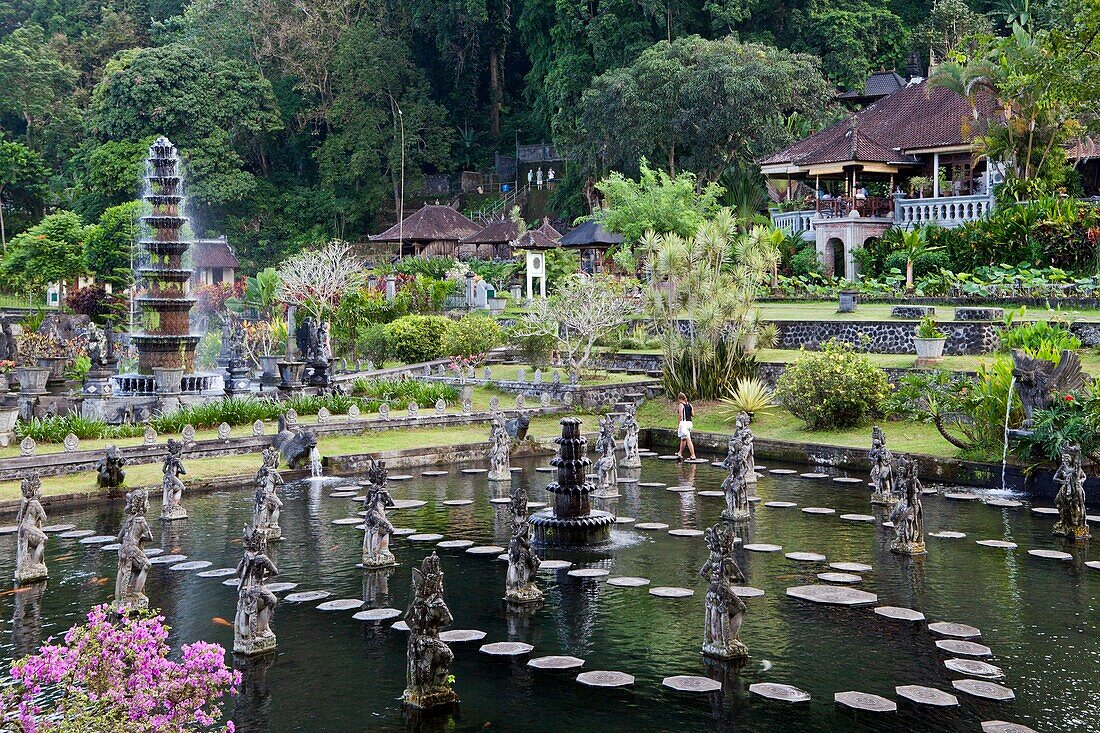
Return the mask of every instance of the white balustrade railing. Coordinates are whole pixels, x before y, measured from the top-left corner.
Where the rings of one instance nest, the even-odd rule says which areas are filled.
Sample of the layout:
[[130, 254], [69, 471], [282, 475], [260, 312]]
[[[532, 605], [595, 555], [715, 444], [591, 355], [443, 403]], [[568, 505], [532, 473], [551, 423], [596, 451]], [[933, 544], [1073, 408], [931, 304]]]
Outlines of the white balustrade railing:
[[774, 225], [792, 234], [795, 234], [803, 232], [812, 231], [812, 220], [818, 214], [814, 209], [806, 210], [772, 213], [772, 220]]
[[955, 227], [985, 217], [994, 207], [994, 197], [987, 195], [953, 196], [932, 198], [905, 198], [899, 195], [895, 197], [894, 219], [898, 227], [916, 227], [933, 224], [943, 227]]

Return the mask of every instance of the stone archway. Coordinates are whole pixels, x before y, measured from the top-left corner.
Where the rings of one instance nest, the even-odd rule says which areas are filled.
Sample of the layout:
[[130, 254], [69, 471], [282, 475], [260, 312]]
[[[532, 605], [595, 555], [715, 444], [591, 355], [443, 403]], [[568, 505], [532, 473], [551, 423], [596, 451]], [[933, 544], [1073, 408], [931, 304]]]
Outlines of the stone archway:
[[826, 243], [825, 256], [825, 263], [826, 275], [839, 278], [846, 277], [846, 256], [845, 245], [842, 239], [835, 237], [830, 237]]

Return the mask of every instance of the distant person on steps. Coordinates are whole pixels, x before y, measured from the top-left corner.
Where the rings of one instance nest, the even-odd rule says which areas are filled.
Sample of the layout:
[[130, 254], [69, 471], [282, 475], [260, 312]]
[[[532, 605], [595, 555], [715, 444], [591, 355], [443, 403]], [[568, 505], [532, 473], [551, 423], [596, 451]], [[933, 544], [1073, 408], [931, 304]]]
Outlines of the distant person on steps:
[[696, 458], [693, 444], [691, 439], [691, 435], [693, 412], [693, 408], [684, 393], [680, 392], [678, 395], [678, 402], [677, 411], [678, 423], [677, 434], [680, 439], [680, 443], [677, 455], [678, 459], [684, 460], [685, 456], [683, 455], [685, 448], [690, 452], [688, 459], [693, 460]]

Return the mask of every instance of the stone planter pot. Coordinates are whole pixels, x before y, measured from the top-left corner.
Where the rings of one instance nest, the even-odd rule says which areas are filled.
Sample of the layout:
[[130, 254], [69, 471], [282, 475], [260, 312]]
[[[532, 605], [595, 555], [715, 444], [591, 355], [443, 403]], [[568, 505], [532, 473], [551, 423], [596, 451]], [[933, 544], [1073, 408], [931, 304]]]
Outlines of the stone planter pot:
[[853, 291], [842, 291], [839, 293], [838, 308], [838, 313], [846, 313], [855, 312], [857, 303], [857, 292]]
[[503, 313], [506, 307], [508, 302], [506, 298], [487, 298], [487, 304], [491, 313], [495, 315]]
[[5, 448], [9, 446], [14, 436], [14, 429], [19, 413], [19, 409], [17, 405], [8, 406], [0, 405], [0, 447]]
[[65, 357], [43, 357], [38, 359], [38, 366], [49, 370], [48, 381], [52, 382], [57, 381], [65, 381], [64, 369], [69, 360]]
[[10, 391], [9, 378], [8, 374], [4, 372], [0, 372], [0, 395], [6, 394]]
[[262, 355], [258, 357], [262, 370], [261, 379], [261, 383], [265, 385], [273, 385], [278, 383], [280, 378], [279, 371], [279, 363], [280, 357], [275, 355]]
[[153, 367], [153, 373], [156, 393], [160, 395], [173, 395], [182, 393], [182, 379], [184, 374], [184, 370], [180, 368], [170, 367]]
[[47, 382], [51, 374], [51, 369], [37, 366], [16, 366], [16, 372], [17, 378], [20, 385], [20, 391], [25, 394], [40, 394], [45, 393]]
[[306, 363], [299, 361], [277, 361], [280, 378], [280, 382], [279, 387], [285, 390], [299, 388], [302, 386], [302, 374]]
[[942, 359], [944, 349], [947, 338], [923, 338], [915, 337], [914, 342], [917, 356], [919, 360], [938, 359]]

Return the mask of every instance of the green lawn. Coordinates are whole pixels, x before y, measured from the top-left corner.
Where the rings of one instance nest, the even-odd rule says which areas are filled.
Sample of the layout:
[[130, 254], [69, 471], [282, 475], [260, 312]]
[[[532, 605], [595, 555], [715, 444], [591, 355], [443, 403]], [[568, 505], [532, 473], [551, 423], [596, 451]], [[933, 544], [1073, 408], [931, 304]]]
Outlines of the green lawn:
[[[945, 356], [940, 366], [941, 369], [957, 371], [976, 371], [980, 365], [993, 363], [997, 355], [993, 354]], [[867, 355], [875, 365], [884, 368], [913, 368], [916, 359], [915, 355], [869, 353]], [[799, 356], [801, 350], [762, 349], [757, 354], [757, 362], [765, 362], [791, 363]], [[1100, 353], [1083, 349], [1078, 352], [1083, 369], [1090, 374], [1100, 374]]]
[[[837, 314], [837, 300], [781, 303], [761, 303], [760, 307], [763, 317], [767, 320], [840, 320], [849, 321], [904, 320], [891, 318], [890, 313], [893, 303], [877, 303], [859, 304], [855, 313]], [[1044, 320], [1054, 317], [1067, 317], [1085, 321], [1100, 321], [1100, 310], [1090, 309], [1072, 311], [1068, 310], [1059, 311], [1045, 308], [1028, 307], [1023, 320]], [[955, 306], [935, 305], [935, 318], [940, 321], [954, 321]], [[1005, 311], [1011, 310], [1015, 306], [1005, 305]], [[905, 300], [900, 300], [895, 304], [905, 304]]]
[[[594, 386], [635, 382], [642, 378], [637, 375], [588, 369], [584, 372], [580, 381], [580, 386]], [[502, 364], [490, 365], [492, 380], [512, 381], [518, 378], [518, 369], [522, 368], [526, 371], [525, 378], [527, 382], [532, 382], [535, 368], [530, 365]], [[542, 372], [543, 383], [551, 384], [554, 367], [543, 367]], [[560, 370], [562, 383], [567, 383], [569, 379], [569, 370], [563, 366]], [[476, 373], [479, 379], [483, 374], [483, 368]]]

